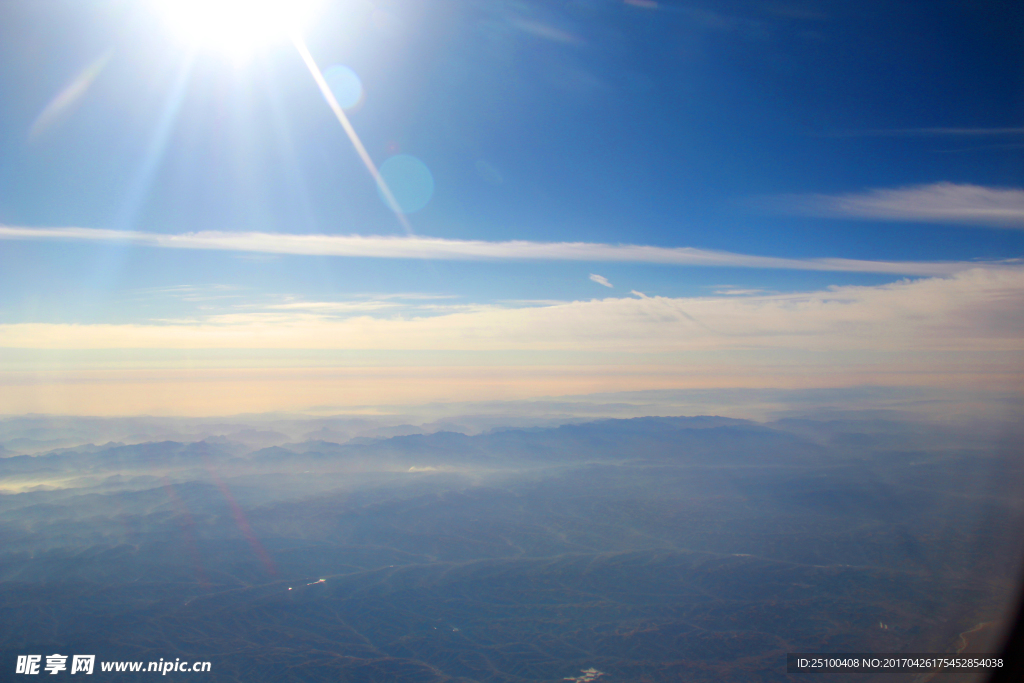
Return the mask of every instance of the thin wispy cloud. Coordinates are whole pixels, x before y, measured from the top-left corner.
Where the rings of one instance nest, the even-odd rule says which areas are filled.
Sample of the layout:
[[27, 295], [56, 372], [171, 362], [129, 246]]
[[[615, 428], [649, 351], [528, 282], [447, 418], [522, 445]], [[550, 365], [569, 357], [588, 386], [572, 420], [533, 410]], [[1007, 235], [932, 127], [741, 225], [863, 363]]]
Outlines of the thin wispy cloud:
[[975, 185], [940, 182], [931, 184], [891, 189], [873, 189], [865, 192], [834, 195], [815, 194], [807, 195], [790, 195], [767, 202], [774, 208], [793, 213], [823, 217], [916, 222], [934, 222], [1018, 229], [1024, 229], [1024, 188], [992, 188]]
[[1009, 143], [990, 144], [980, 145], [975, 145], [946, 149], [933, 150], [938, 153], [951, 154], [957, 153], [972, 152], [983, 150], [998, 150], [1019, 149], [1024, 148], [1024, 142], [1013, 142]]
[[1024, 135], [1024, 128], [1018, 127], [994, 127], [990, 128], [952, 127], [923, 127], [921, 128], [889, 129], [874, 129], [855, 131], [842, 131], [818, 134], [819, 137], [941, 137], [945, 136], [978, 137], [1016, 135]]
[[445, 294], [417, 292], [399, 292], [397, 293], [372, 293], [356, 294], [352, 296], [355, 298], [362, 298], [378, 300], [389, 300], [393, 299], [414, 301], [419, 300], [436, 300], [460, 298], [460, 295], [454, 294]]
[[622, 0], [625, 4], [645, 9], [658, 9], [658, 4], [656, 0]]
[[732, 287], [720, 287], [722, 288], [715, 289], [713, 293], [717, 295], [728, 296], [746, 296], [764, 294], [766, 290], [762, 289], [736, 288]]
[[[0, 239], [122, 242], [158, 248], [369, 258], [443, 260], [518, 260], [651, 263], [682, 266], [731, 267], [817, 271], [879, 273], [924, 276], [949, 275], [984, 265], [990, 267], [1014, 266], [1017, 262], [997, 261], [982, 263], [973, 261], [935, 262], [882, 261], [836, 258], [782, 258], [685, 247], [664, 247], [643, 245], [566, 242], [457, 240], [422, 236], [382, 236], [230, 232], [215, 231], [173, 234], [86, 228], [45, 228], [0, 226]], [[830, 201], [836, 197], [801, 198], [804, 203], [839, 211]]]
[[531, 35], [551, 41], [572, 45], [577, 45], [584, 42], [577, 36], [545, 23], [523, 19], [510, 19], [509, 24], [514, 27]]
[[345, 313], [370, 311], [401, 307], [402, 304], [392, 301], [383, 301], [366, 300], [362, 301], [300, 301], [270, 305], [266, 308], [277, 310], [307, 311], [314, 312], [332, 312]]
[[613, 285], [603, 276], [596, 274], [590, 274], [589, 277], [590, 280], [596, 283], [609, 288], [613, 288]]
[[399, 307], [409, 305], [414, 302], [422, 307], [422, 302], [446, 300], [460, 298], [458, 295], [417, 292], [397, 292], [393, 293], [356, 293], [348, 295], [346, 299], [340, 300], [309, 300], [296, 296], [286, 296], [281, 300], [266, 304], [250, 304], [268, 309], [315, 310], [334, 310], [341, 311], [372, 310], [378, 308]]
[[204, 285], [189, 285], [185, 284], [160, 287], [149, 287], [136, 289], [131, 291], [128, 298], [133, 300], [176, 299], [181, 301], [194, 302], [215, 301], [229, 299], [239, 299], [245, 296], [237, 286], [220, 284]]

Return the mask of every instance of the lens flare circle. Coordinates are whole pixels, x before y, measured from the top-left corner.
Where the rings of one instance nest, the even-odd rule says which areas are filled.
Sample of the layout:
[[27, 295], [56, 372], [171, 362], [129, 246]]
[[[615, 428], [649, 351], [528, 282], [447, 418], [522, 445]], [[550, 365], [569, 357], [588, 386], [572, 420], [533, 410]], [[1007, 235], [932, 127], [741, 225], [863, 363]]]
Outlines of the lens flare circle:
[[[379, 173], [392, 193], [400, 211], [405, 214], [416, 212], [426, 206], [434, 192], [434, 179], [428, 167], [416, 157], [405, 154], [399, 154], [389, 158], [381, 165]], [[378, 191], [383, 202], [388, 203], [382, 192]]]
[[353, 109], [362, 102], [364, 93], [362, 83], [357, 74], [349, 67], [342, 65], [334, 65], [324, 70], [323, 75], [339, 105], [344, 109]]
[[174, 34], [193, 45], [221, 52], [235, 59], [245, 59], [262, 47], [288, 39], [294, 32], [299, 31], [310, 19], [320, 0], [151, 0], [165, 26]]

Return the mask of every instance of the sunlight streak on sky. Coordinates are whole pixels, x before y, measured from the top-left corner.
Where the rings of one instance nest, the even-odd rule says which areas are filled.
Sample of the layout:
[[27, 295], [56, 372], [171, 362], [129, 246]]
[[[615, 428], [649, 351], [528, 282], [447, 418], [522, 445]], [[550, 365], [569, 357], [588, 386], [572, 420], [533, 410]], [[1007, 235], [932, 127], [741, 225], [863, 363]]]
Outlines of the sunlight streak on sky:
[[303, 60], [317, 84], [324, 98], [340, 123], [363, 163], [374, 179], [382, 195], [408, 235], [414, 234], [412, 228], [389, 187], [380, 173], [324, 77], [301, 36], [295, 33], [293, 41]]
[[128, 228], [132, 227], [141, 208], [147, 199], [154, 179], [162, 161], [179, 115], [186, 93], [195, 59], [195, 53], [190, 51], [180, 63], [174, 81], [166, 98], [161, 114], [145, 152], [140, 166], [134, 175], [119, 215], [118, 224]]

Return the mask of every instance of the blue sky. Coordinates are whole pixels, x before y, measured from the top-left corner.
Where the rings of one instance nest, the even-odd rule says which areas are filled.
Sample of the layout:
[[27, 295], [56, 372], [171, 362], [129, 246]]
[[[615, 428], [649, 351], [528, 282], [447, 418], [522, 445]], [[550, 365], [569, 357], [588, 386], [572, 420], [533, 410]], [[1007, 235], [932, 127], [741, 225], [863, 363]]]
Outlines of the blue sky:
[[[302, 33], [319, 67], [348, 66], [363, 82], [363, 99], [347, 115], [377, 167], [402, 154], [421, 160], [434, 180], [429, 203], [405, 217], [414, 238], [390, 210], [291, 43], [278, 41], [234, 62], [207, 45], [193, 50], [169, 29], [153, 2], [14, 2], [0, 8], [0, 179], [0, 315], [0, 345], [9, 349], [61, 349], [60, 372], [98, 371], [82, 354], [86, 348], [232, 348], [196, 329], [258, 324], [276, 347], [303, 350], [312, 324], [337, 325], [337, 352], [380, 349], [379, 337], [345, 333], [363, 317], [394, 324], [434, 317], [451, 321], [450, 333], [406, 328], [403, 352], [502, 350], [501, 343], [479, 341], [532, 307], [566, 320], [554, 306], [614, 300], [579, 324], [579, 348], [597, 353], [677, 353], [674, 366], [705, 365], [714, 343], [682, 343], [672, 320], [722, 330], [798, 294], [833, 305], [829, 288], [852, 287], [863, 335], [930, 293], [958, 310], [928, 307], [900, 319], [923, 319], [898, 350], [858, 346], [856, 353], [908, 353], [931, 344], [963, 310], [990, 310], [954, 352], [990, 354], [981, 337], [1008, 353], [1021, 347], [1017, 325], [988, 327], [1018, 295], [1024, 228], [1023, 10], [1009, 3], [670, 2], [603, 0], [512, 2], [324, 2]], [[641, 297], [661, 299], [673, 312], [643, 338], [665, 336], [658, 348], [605, 339], [599, 330], [624, 324], [605, 315], [616, 306], [652, 306]], [[276, 236], [394, 236], [369, 258], [327, 239], [297, 255]], [[599, 255], [574, 243], [729, 252], [712, 267], [667, 251], [650, 256]], [[574, 343], [537, 320], [533, 337], [508, 340], [507, 352], [570, 353]], [[794, 320], [792, 329], [767, 328], [741, 345], [723, 340], [718, 351], [768, 349], [758, 367], [772, 366], [780, 347], [764, 340], [807, 330]], [[58, 405], [29, 392], [0, 406], [0, 413], [24, 409], [88, 410], [76, 402]], [[905, 266], [764, 264], [747, 256], [918, 264]], [[227, 248], [210, 238], [170, 247], [152, 236], [216, 233], [237, 237]], [[827, 340], [849, 314], [806, 312]], [[840, 352], [842, 344], [801, 339], [785, 352]], [[532, 250], [489, 244], [512, 241], [541, 244], [547, 255]], [[155, 337], [125, 342], [137, 328], [150, 328]], [[12, 359], [0, 372], [30, 372]], [[692, 307], [707, 309], [706, 319], [693, 323]]]

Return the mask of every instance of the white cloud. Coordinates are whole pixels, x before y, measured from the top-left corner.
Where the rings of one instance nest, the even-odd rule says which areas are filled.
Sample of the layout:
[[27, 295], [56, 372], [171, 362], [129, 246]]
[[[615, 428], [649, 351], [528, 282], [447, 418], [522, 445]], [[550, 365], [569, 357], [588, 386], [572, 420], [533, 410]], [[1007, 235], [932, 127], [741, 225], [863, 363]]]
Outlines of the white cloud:
[[985, 265], [996, 267], [1011, 265], [1011, 262], [920, 262], [880, 261], [834, 258], [779, 258], [684, 247], [666, 247], [578, 242], [557, 242], [458, 240], [420, 236], [382, 236], [222, 232], [213, 231], [175, 234], [135, 232], [85, 228], [41, 228], [0, 226], [0, 239], [87, 241], [121, 241], [148, 247], [266, 253], [374, 258], [449, 260], [543, 260], [650, 263], [684, 266], [713, 266], [848, 272], [862, 272], [928, 276], [948, 275]]
[[609, 288], [613, 288], [613, 285], [603, 276], [596, 274], [590, 274], [589, 279], [594, 282]]
[[892, 189], [874, 189], [866, 192], [837, 195], [796, 195], [784, 197], [774, 204], [785, 210], [807, 215], [874, 220], [953, 223], [1007, 228], [1024, 229], [1024, 189], [1010, 188], [989, 188], [975, 185], [942, 182], [931, 184]]
[[176, 324], [84, 325], [31, 323], [0, 325], [0, 347], [45, 349], [132, 348], [210, 348], [540, 351], [550, 350], [637, 353], [797, 350], [834, 354], [849, 351], [879, 351], [912, 354], [935, 351], [1019, 354], [1024, 338], [1024, 268], [995, 270], [977, 269], [946, 278], [904, 280], [880, 286], [845, 286], [804, 293], [676, 298], [646, 295], [517, 307], [480, 305], [443, 311], [404, 309], [402, 314], [383, 318], [356, 311], [342, 318], [337, 310], [280, 309], [213, 315], [199, 322]]

